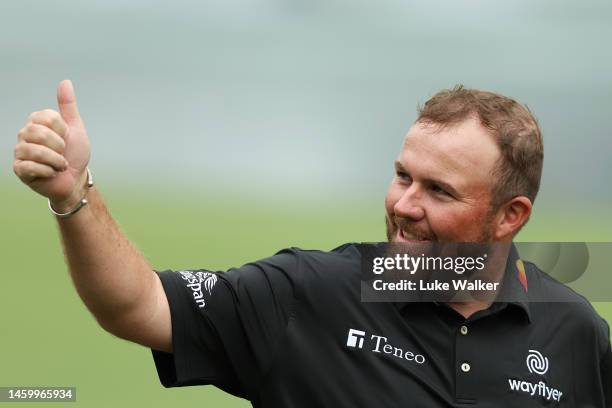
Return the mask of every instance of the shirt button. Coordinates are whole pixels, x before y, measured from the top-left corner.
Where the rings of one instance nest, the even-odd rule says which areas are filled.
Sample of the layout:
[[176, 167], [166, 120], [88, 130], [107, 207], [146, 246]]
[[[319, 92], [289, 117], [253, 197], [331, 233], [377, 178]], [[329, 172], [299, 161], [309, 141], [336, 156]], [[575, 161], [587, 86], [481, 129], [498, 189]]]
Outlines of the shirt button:
[[463, 325], [460, 328], [460, 332], [462, 335], [466, 335], [468, 334], [468, 330], [467, 326]]
[[465, 362], [461, 364], [461, 370], [466, 373], [470, 371], [471, 367], [469, 363]]

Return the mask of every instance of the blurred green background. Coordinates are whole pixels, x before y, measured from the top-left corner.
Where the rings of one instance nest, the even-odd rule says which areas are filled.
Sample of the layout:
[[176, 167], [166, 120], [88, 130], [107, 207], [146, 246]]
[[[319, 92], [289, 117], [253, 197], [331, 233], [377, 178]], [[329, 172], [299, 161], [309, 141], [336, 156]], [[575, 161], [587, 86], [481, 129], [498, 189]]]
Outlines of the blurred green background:
[[[541, 189], [531, 221], [518, 238], [524, 241], [612, 241], [611, 138], [609, 124], [612, 84], [612, 51], [602, 42], [612, 36], [612, 3], [608, 1], [463, 1], [233, 0], [205, 2], [119, 1], [23, 1], [0, 4], [1, 56], [0, 162], [6, 171], [0, 173], [0, 245], [5, 267], [0, 293], [0, 386], [77, 386], [78, 402], [73, 407], [134, 406], [207, 406], [236, 407], [249, 405], [210, 387], [164, 390], [158, 382], [149, 350], [114, 338], [100, 329], [79, 300], [66, 271], [54, 221], [41, 198], [19, 183], [10, 170], [16, 134], [31, 111], [55, 106], [55, 87], [62, 78], [73, 79], [92, 143], [91, 170], [117, 221], [157, 269], [203, 267], [222, 270], [270, 255], [283, 247], [330, 249], [345, 242], [384, 240], [383, 199], [404, 133], [415, 118], [415, 107], [436, 91], [458, 83], [504, 93], [528, 104], [543, 126], [545, 141], [545, 165]], [[606, 319], [612, 320], [612, 303], [595, 304]]]

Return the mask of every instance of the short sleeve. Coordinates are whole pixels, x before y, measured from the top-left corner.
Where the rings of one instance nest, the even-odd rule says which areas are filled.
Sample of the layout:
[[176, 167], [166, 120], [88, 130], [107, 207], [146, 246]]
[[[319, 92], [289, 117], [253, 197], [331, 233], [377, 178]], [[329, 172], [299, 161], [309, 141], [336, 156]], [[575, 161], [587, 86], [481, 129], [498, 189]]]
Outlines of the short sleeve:
[[249, 399], [257, 390], [260, 382], [273, 361], [277, 347], [285, 334], [295, 301], [299, 278], [298, 252], [294, 249], [286, 249], [271, 257], [223, 272], [213, 272], [202, 269], [158, 272], [170, 306], [172, 325], [173, 353], [168, 353], [152, 350], [154, 361], [161, 383], [166, 387], [212, 384], [234, 395]]
[[612, 408], [612, 348], [608, 345], [608, 350], [604, 356], [602, 360], [601, 367], [601, 381], [604, 387], [604, 399], [606, 402], [606, 408]]
[[610, 338], [608, 337], [607, 351], [605, 352], [601, 361], [600, 367], [601, 373], [601, 379], [603, 386], [604, 399], [606, 408], [612, 408], [612, 346], [610, 343]]

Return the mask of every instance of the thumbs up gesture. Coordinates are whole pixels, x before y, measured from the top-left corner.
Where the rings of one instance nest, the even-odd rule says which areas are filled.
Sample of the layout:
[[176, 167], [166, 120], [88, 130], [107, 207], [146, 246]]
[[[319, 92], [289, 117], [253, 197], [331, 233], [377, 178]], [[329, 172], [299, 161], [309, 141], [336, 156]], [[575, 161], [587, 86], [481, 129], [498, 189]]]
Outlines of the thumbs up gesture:
[[60, 211], [74, 207], [85, 193], [87, 174], [86, 170], [90, 157], [90, 144], [84, 124], [78, 111], [75, 93], [71, 81], [65, 80], [58, 85], [57, 98], [59, 112], [49, 109], [32, 113], [28, 118], [26, 124], [18, 133], [18, 142], [15, 147], [13, 169], [20, 180], [38, 193], [48, 198], [55, 209]]

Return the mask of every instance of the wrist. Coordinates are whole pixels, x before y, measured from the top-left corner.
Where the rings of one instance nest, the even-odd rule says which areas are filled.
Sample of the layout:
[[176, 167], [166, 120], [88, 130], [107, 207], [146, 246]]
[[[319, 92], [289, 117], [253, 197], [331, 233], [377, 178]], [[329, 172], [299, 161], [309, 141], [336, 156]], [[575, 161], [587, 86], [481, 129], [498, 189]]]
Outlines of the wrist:
[[49, 199], [49, 208], [57, 217], [66, 218], [75, 213], [82, 207], [87, 204], [87, 200], [85, 198], [89, 189], [93, 186], [93, 181], [89, 169], [87, 168], [80, 178], [76, 185], [78, 186], [73, 191], [70, 196], [64, 199], [54, 200]]
[[53, 201], [49, 200], [49, 203], [53, 210], [59, 213], [66, 213], [78, 205], [81, 200], [85, 194], [85, 190], [78, 195], [71, 196], [70, 198], [60, 201]]

